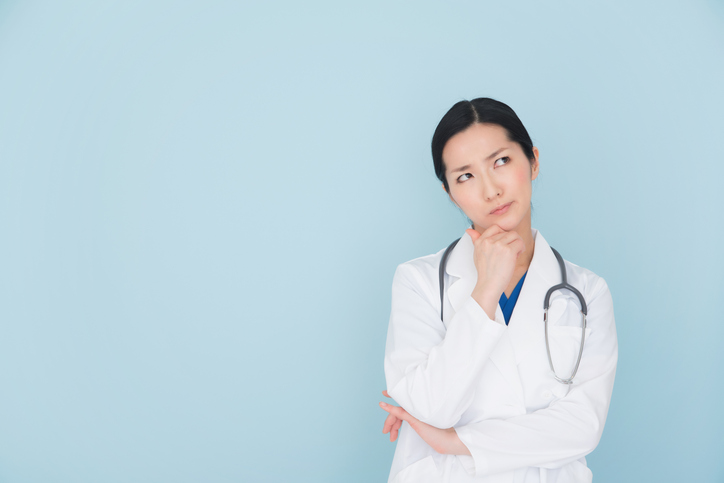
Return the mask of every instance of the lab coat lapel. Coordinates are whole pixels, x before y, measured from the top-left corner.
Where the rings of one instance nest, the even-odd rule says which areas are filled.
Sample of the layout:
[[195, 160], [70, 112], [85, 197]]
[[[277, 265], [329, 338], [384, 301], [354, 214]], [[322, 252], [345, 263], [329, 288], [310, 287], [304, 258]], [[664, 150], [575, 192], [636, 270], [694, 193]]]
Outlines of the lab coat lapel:
[[[474, 264], [474, 245], [469, 235], [465, 233], [450, 254], [446, 267], [446, 272], [452, 277], [458, 278], [451, 283], [448, 289], [448, 296], [453, 309], [457, 312], [470, 296], [477, 282], [477, 271]], [[522, 402], [524, 401], [523, 390], [517, 369], [514, 348], [510, 338], [508, 328], [500, 338], [497, 345], [490, 358]], [[505, 325], [505, 319], [499, 304], [496, 304], [496, 321]]]
[[472, 240], [466, 231], [450, 254], [445, 268], [447, 273], [456, 279], [451, 281], [447, 289], [447, 295], [455, 313], [459, 310], [473, 290], [477, 281], [477, 272], [474, 265], [473, 256], [474, 248]]
[[[508, 330], [515, 354], [516, 364], [519, 364], [534, 351], [545, 345], [544, 339], [543, 304], [546, 293], [551, 286], [558, 284], [561, 280], [559, 264], [549, 245], [538, 230], [533, 229], [535, 245], [533, 257], [509, 323]], [[562, 314], [562, 310], [556, 310], [561, 306], [560, 299], [566, 296], [560, 291], [556, 291], [551, 295], [549, 314], [549, 324], [553, 324]]]

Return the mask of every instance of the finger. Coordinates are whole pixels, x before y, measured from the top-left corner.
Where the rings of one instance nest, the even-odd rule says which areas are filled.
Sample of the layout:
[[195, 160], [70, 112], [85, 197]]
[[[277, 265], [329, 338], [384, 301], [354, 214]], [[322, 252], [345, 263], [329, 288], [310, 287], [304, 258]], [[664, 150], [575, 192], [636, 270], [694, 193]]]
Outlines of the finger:
[[495, 224], [493, 224], [481, 234], [482, 239], [483, 238], [487, 238], [505, 231], [499, 225]]
[[399, 429], [401, 426], [403, 421], [402, 420], [398, 420], [394, 425], [390, 433], [390, 441], [393, 442], [396, 440], [399, 434]]
[[517, 233], [513, 234], [515, 232], [510, 232], [511, 236], [501, 239], [500, 242], [507, 245], [516, 250], [516, 255], [518, 255], [524, 251], [525, 251], [526, 245], [523, 239]]
[[509, 241], [508, 245], [513, 245], [518, 246], [524, 250], [525, 248], [525, 243], [521, 237], [516, 237]]
[[518, 240], [522, 241], [522, 238], [517, 232], [512, 231], [508, 232], [504, 232], [490, 237], [490, 240], [495, 243], [510, 244]]
[[397, 407], [383, 402], [379, 402], [380, 407], [384, 410], [391, 414], [395, 415], [395, 408], [397, 408]]
[[468, 229], [467, 228], [466, 233], [468, 233], [474, 243], [479, 237], [480, 239], [481, 234], [475, 230], [473, 229]]
[[397, 422], [398, 418], [391, 414], [388, 414], [383, 426], [383, 433], [387, 433], [390, 432], [393, 427]]
[[395, 424], [396, 418], [390, 414], [387, 414], [385, 421], [382, 425], [382, 434], [384, 434], [389, 433], [392, 428]]
[[499, 241], [504, 240], [509, 236], [511, 232], [500, 232], [502, 233], [495, 234], [488, 237], [489, 241], [494, 243]]
[[497, 234], [487, 238], [486, 241], [492, 245], [495, 244], [508, 245], [517, 239], [520, 239], [520, 237], [517, 233], [513, 232], [504, 232]]
[[391, 398], [388, 393], [387, 390], [383, 390], [382, 393], [385, 397]]
[[379, 402], [380, 406], [384, 410], [398, 418], [410, 422], [414, 419], [402, 407], [390, 405], [382, 402]]
[[519, 234], [515, 232], [508, 232], [506, 236], [502, 238], [502, 242], [503, 241], [508, 244], [512, 243], [518, 240], [523, 241]]

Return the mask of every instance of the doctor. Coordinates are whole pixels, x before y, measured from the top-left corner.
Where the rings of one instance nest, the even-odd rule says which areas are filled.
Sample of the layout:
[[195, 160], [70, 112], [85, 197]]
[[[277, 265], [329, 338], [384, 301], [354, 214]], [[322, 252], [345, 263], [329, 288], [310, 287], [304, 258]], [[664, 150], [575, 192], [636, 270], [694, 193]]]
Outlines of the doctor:
[[[567, 289], [552, 292], [548, 317], [548, 346], [544, 326], [544, 299], [548, 289], [561, 282], [562, 274], [557, 259], [541, 232], [531, 227], [531, 183], [539, 174], [539, 154], [519, 118], [509, 106], [487, 97], [456, 103], [441, 120], [431, 141], [435, 172], [452, 201], [473, 223], [450, 253], [444, 271], [444, 304], [440, 300], [439, 268], [445, 249], [398, 265], [393, 279], [391, 311], [384, 364], [388, 393], [399, 405], [379, 403], [388, 414], [383, 429], [397, 445], [389, 477], [389, 483], [461, 482], [557, 483], [592, 482], [592, 475], [584, 457], [595, 449], [602, 435], [614, 383], [618, 349], [611, 294], [604, 278], [565, 260], [567, 279], [583, 296], [588, 309], [584, 334], [580, 300]], [[581, 336], [585, 335], [582, 356], [572, 384], [562, 384], [554, 377], [569, 378], [578, 360]]]

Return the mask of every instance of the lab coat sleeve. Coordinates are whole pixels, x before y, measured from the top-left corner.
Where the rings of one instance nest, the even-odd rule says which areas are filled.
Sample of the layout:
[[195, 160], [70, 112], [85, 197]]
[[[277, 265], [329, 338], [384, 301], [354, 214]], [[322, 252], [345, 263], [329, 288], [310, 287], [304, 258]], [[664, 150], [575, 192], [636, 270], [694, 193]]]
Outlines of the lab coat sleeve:
[[[580, 366], [571, 388], [565, 396], [551, 403], [548, 407], [526, 414], [506, 419], [492, 419], [468, 424], [455, 429], [460, 439], [468, 448], [472, 456], [473, 465], [463, 464], [468, 472], [478, 477], [485, 476], [528, 466], [550, 468], [558, 468], [584, 456], [594, 450], [600, 440], [608, 412], [617, 364], [618, 348], [611, 295], [607, 285], [603, 279], [599, 278], [594, 296], [588, 304], [587, 326], [591, 329], [586, 341]], [[463, 463], [469, 463], [470, 457], [462, 455]]]
[[388, 331], [384, 364], [388, 394], [402, 407], [419, 420], [436, 427], [445, 429], [454, 426], [474, 399], [474, 390], [479, 373], [505, 330], [506, 326], [490, 318], [473, 298], [469, 297], [448, 322], [446, 330], [440, 318], [439, 309], [431, 302], [431, 298], [439, 295], [437, 283], [433, 284], [420, 273], [418, 269], [408, 263], [398, 266], [393, 279], [391, 313]]

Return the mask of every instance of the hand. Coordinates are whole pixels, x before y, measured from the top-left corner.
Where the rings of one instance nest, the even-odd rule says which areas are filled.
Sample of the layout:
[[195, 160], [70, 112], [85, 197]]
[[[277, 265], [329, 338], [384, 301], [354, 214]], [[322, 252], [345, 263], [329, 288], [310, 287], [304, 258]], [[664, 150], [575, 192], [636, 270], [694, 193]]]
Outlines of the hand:
[[525, 243], [518, 233], [511, 231], [505, 231], [497, 225], [492, 225], [481, 234], [472, 229], [466, 230], [474, 243], [474, 261], [478, 276], [477, 283], [472, 295], [485, 311], [491, 319], [495, 319], [495, 313], [499, 299], [511, 281], [518, 257], [525, 251]]
[[[393, 442], [397, 439], [399, 430], [404, 419], [400, 419], [390, 412], [387, 417], [383, 426], [383, 434], [390, 433], [390, 441]], [[382, 392], [385, 397], [390, 397], [385, 389]], [[381, 405], [384, 403], [380, 403]]]
[[[416, 431], [421, 438], [437, 452], [441, 454], [463, 454], [470, 455], [469, 451], [459, 438], [453, 428], [444, 429], [440, 429], [422, 422], [410, 415], [407, 411], [400, 407], [380, 402], [380, 406], [389, 413], [383, 428], [383, 433], [390, 432], [390, 440], [393, 441], [397, 438], [398, 431], [403, 421], [407, 421], [410, 426]], [[384, 396], [389, 397], [386, 391], [383, 391]]]

